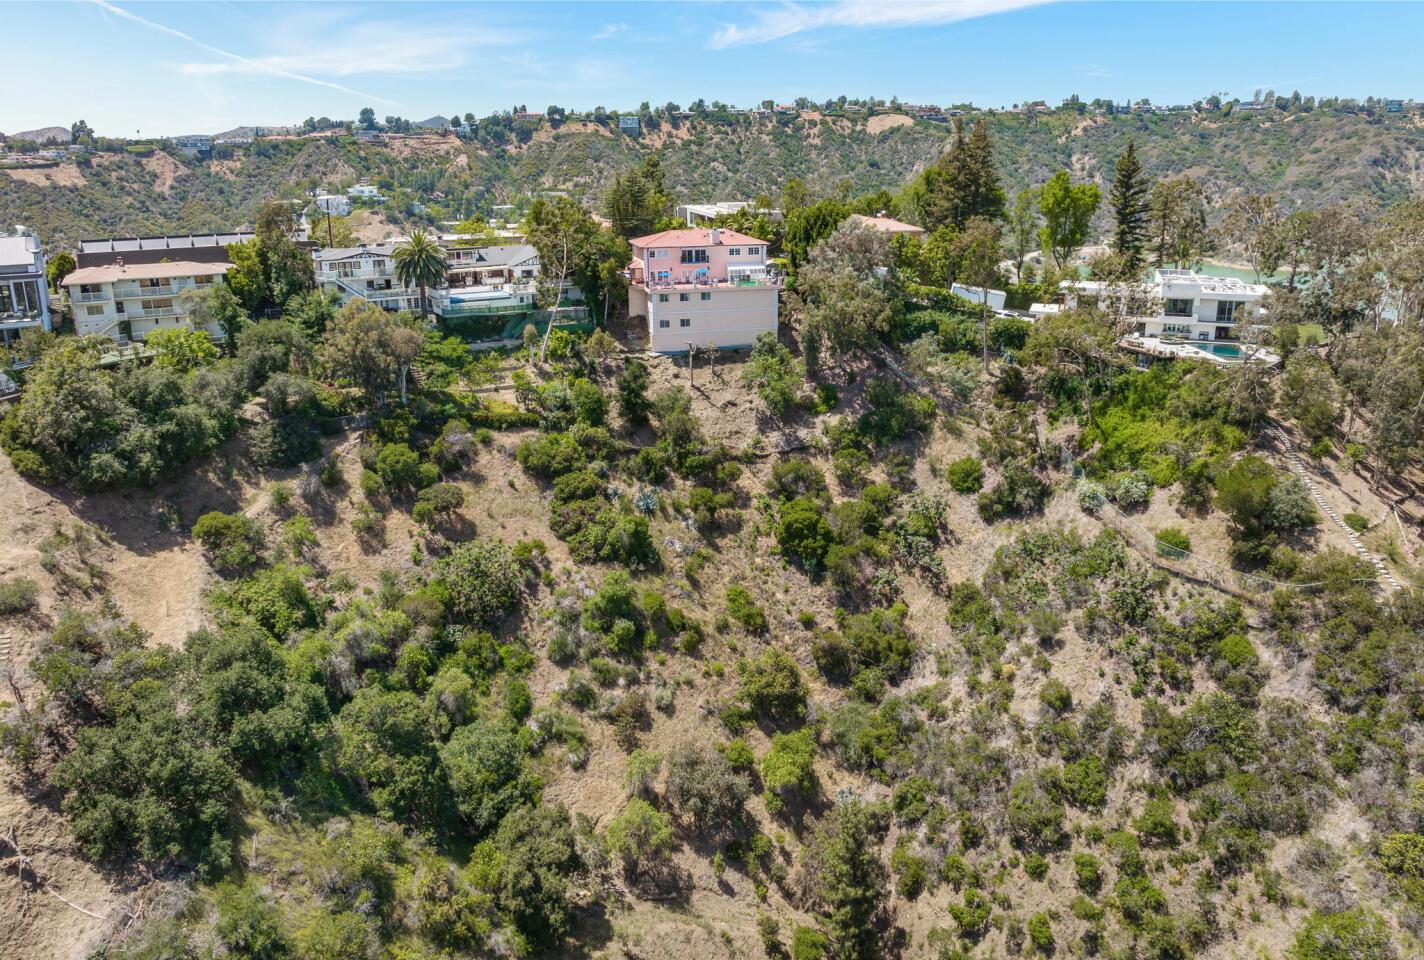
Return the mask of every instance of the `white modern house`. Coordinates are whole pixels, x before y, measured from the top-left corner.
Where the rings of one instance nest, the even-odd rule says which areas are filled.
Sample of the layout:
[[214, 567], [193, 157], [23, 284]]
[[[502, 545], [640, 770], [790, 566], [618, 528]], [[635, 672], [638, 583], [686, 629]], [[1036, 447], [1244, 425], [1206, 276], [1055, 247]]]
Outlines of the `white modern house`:
[[[675, 215], [690, 227], [707, 225], [719, 217], [737, 213], [754, 205], [748, 201], [720, 201], [704, 203], [690, 203], [676, 206]], [[765, 215], [770, 219], [778, 221], [781, 217], [781, 211], [776, 209], [757, 209], [752, 212]]]
[[17, 227], [14, 235], [0, 237], [0, 344], [7, 343], [26, 329], [52, 330], [52, 325], [46, 270], [46, 260], [38, 237], [29, 233], [22, 227]]
[[351, 198], [367, 200], [374, 202], [382, 202], [386, 198], [381, 194], [376, 186], [368, 184], [358, 184], [348, 188], [347, 192], [347, 196]]
[[352, 205], [350, 196], [334, 194], [319, 194], [315, 199], [316, 206], [324, 213], [334, 216], [346, 216], [350, 214], [352, 209]]
[[1098, 281], [1064, 281], [1059, 288], [1067, 306], [1098, 305], [1121, 313], [1134, 328], [1120, 343], [1125, 349], [1156, 356], [1170, 356], [1230, 363], [1254, 358], [1273, 363], [1279, 357], [1255, 345], [1265, 328], [1263, 300], [1269, 290], [1265, 285], [1247, 283], [1237, 278], [1210, 276], [1183, 269], [1156, 269], [1148, 282], [1126, 286]]
[[[111, 265], [79, 267], [62, 281], [68, 294], [77, 334], [108, 336], [118, 341], [142, 339], [156, 329], [191, 329], [182, 296], [185, 291], [210, 289], [221, 283], [231, 264], [224, 262], [201, 262], [180, 260], [128, 264], [120, 257]], [[221, 329], [208, 329], [209, 334], [219, 340], [226, 334]]]
[[[444, 282], [427, 289], [432, 311], [442, 318], [534, 311], [539, 267], [537, 251], [530, 245], [463, 246], [445, 245], [447, 272]], [[359, 297], [390, 311], [420, 311], [420, 289], [403, 285], [397, 275], [394, 255], [400, 241], [347, 248], [331, 248], [314, 251], [315, 277], [322, 288], [336, 293], [346, 302]]]
[[[950, 292], [954, 295], [970, 301], [977, 305], [983, 304], [985, 300], [985, 291], [983, 287], [969, 286], [958, 283], [952, 283]], [[987, 292], [987, 300], [988, 306], [992, 311], [999, 312], [1004, 310], [1007, 298], [1007, 292], [990, 288]]]

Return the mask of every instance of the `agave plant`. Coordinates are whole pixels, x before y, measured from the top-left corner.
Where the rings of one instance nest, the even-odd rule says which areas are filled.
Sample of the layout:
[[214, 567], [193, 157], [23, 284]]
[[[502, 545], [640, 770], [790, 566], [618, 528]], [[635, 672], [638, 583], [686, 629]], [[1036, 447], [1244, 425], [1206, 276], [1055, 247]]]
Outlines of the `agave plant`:
[[639, 491], [633, 498], [633, 505], [639, 511], [645, 514], [652, 515], [659, 507], [659, 494], [654, 490], [645, 488]]

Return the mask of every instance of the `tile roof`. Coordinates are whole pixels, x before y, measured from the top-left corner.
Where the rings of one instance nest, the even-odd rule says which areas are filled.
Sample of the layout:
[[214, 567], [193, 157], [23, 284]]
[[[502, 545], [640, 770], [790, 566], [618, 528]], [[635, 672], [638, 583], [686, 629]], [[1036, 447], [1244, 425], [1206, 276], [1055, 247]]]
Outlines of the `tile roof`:
[[[718, 228], [705, 228], [701, 229], [680, 229], [670, 230], [647, 236], [632, 239], [630, 243], [634, 246], [642, 248], [698, 247], [713, 246], [712, 233]], [[718, 245], [765, 245], [766, 241], [727, 229], [720, 229]]]
[[868, 216], [857, 214], [851, 214], [850, 219], [857, 224], [886, 233], [925, 233], [924, 228], [883, 216]]

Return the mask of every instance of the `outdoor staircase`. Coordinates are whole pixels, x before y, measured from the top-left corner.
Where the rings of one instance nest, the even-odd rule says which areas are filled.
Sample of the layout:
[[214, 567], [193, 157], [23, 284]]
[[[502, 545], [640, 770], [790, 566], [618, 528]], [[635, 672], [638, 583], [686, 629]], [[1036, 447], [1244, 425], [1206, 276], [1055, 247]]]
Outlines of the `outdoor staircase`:
[[1357, 554], [1375, 569], [1380, 584], [1391, 590], [1398, 590], [1400, 585], [1394, 576], [1388, 571], [1380, 557], [1365, 548], [1356, 531], [1347, 525], [1340, 516], [1326, 501], [1319, 492], [1314, 477], [1304, 464], [1291, 441], [1280, 427], [1272, 426], [1272, 430], [1280, 441], [1293, 470], [1302, 480], [1318, 508], [1345, 533]]
[[11, 664], [12, 660], [12, 639], [8, 630], [0, 630], [0, 669]]

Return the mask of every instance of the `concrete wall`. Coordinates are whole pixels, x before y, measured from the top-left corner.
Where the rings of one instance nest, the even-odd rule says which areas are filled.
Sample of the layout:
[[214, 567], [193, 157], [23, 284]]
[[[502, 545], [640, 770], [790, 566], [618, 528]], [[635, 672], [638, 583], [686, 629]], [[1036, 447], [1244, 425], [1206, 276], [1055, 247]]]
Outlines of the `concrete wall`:
[[[773, 286], [722, 287], [709, 291], [653, 291], [649, 296], [637, 287], [630, 288], [630, 316], [647, 315], [650, 350], [663, 353], [686, 352], [689, 342], [698, 347], [730, 348], [751, 346], [762, 332], [777, 332], [779, 311], [779, 290]], [[689, 300], [680, 301], [678, 293], [689, 293]], [[702, 299], [702, 293], [710, 294], [707, 300]]]

